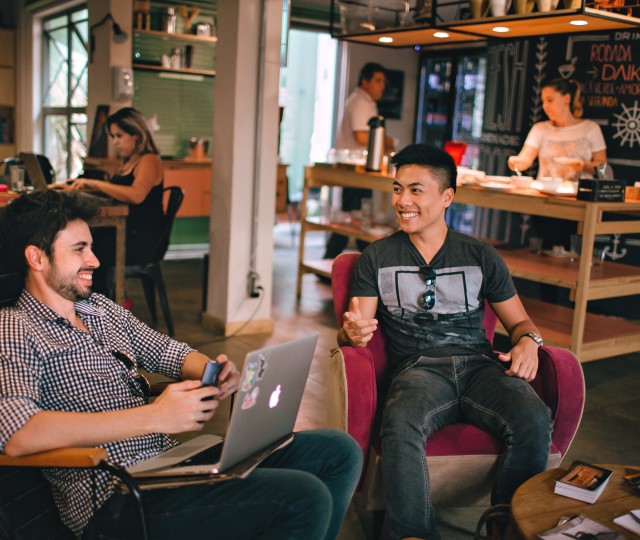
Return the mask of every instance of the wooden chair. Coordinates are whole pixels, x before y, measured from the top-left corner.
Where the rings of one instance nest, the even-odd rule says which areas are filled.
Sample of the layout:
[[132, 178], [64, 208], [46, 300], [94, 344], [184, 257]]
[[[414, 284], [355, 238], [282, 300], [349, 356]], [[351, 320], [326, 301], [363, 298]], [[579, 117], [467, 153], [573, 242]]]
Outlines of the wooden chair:
[[[384, 489], [381, 472], [381, 449], [378, 434], [378, 417], [384, 402], [384, 391], [388, 383], [386, 374], [387, 358], [382, 332], [377, 331], [367, 347], [348, 346], [334, 349], [330, 358], [328, 372], [328, 413], [329, 425], [345, 431], [352, 435], [361, 446], [364, 459], [363, 473], [358, 488], [364, 498], [366, 509], [374, 513], [374, 537], [378, 537], [384, 518], [385, 508]], [[443, 428], [429, 438], [426, 451], [433, 505], [455, 507], [486, 506], [490, 504], [490, 489], [493, 484], [497, 460], [502, 450], [502, 443], [491, 435], [470, 424], [456, 423]], [[585, 392], [584, 379], [580, 363], [569, 350], [546, 346], [539, 351], [539, 372], [532, 385], [551, 410], [554, 424], [548, 468], [556, 467], [566, 453], [579, 425], [583, 410]], [[338, 325], [342, 325], [343, 313], [348, 309], [350, 282], [359, 253], [346, 253], [336, 257], [332, 270], [332, 285], [335, 314]], [[484, 323], [487, 338], [492, 342], [497, 318], [487, 304], [485, 308]]]

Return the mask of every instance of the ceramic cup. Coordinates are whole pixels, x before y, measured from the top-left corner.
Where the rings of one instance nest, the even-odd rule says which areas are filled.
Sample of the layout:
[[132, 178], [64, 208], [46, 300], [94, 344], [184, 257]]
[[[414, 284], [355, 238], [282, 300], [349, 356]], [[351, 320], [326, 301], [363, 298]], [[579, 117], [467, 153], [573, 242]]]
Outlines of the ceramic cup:
[[551, 0], [536, 0], [537, 2], [538, 10], [541, 12], [547, 12], [551, 11], [551, 8], [552, 4]]
[[492, 16], [497, 17], [505, 16], [508, 8], [508, 4], [507, 0], [490, 0], [490, 7]]

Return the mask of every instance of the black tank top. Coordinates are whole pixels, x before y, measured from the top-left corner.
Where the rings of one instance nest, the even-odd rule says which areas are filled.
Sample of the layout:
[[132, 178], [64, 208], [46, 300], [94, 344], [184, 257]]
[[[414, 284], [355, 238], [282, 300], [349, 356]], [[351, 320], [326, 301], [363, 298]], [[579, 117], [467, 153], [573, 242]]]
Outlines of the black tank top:
[[[163, 203], [163, 181], [158, 185], [153, 187], [143, 201], [139, 204], [130, 204], [126, 228], [127, 235], [126, 246], [126, 264], [141, 264], [149, 262], [152, 252], [163, 229], [164, 220]], [[135, 166], [129, 173], [121, 175], [117, 174], [113, 175], [109, 181], [114, 184], [128, 186], [133, 185]]]
[[[142, 202], [136, 205], [130, 204], [129, 213], [127, 220], [127, 226], [142, 224], [148, 225], [154, 223], [160, 225], [163, 220], [163, 206], [162, 202], [163, 182], [153, 187]], [[114, 184], [126, 186], [131, 186], [134, 181], [134, 176], [135, 166], [129, 173], [122, 175], [114, 174], [109, 181]]]

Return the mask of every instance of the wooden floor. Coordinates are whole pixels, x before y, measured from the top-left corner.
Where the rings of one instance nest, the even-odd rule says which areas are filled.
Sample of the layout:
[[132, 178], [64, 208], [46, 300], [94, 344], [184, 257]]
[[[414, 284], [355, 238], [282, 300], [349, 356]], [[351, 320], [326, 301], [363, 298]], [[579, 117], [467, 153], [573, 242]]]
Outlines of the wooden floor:
[[[273, 335], [240, 336], [224, 340], [204, 330], [201, 326], [203, 259], [165, 261], [164, 270], [177, 338], [211, 356], [224, 352], [240, 365], [246, 353], [255, 348], [318, 332], [320, 336], [297, 423], [296, 429], [312, 429], [326, 426], [326, 379], [324, 370], [329, 350], [335, 346], [336, 327], [329, 286], [319, 282], [314, 275], [304, 276], [301, 301], [297, 302], [295, 296], [297, 253], [296, 229], [285, 221], [275, 226], [274, 253], [274, 279], [272, 315], [276, 322]], [[566, 460], [579, 459], [600, 463], [640, 465], [637, 436], [640, 429], [640, 354], [632, 354], [583, 364], [588, 392], [584, 418]], [[482, 509], [450, 509], [437, 511], [442, 540], [473, 539], [473, 530]], [[370, 516], [362, 510], [357, 498], [344, 523], [339, 540], [353, 540], [367, 537], [370, 529]], [[127, 295], [133, 302], [132, 310], [142, 321], [149, 321], [149, 316], [139, 283], [134, 280], [127, 280]], [[307, 257], [320, 258], [324, 249], [324, 233], [314, 233], [309, 240]], [[223, 408], [205, 429], [214, 433], [223, 433], [226, 427], [227, 412]], [[158, 329], [165, 332], [166, 328], [160, 314]]]

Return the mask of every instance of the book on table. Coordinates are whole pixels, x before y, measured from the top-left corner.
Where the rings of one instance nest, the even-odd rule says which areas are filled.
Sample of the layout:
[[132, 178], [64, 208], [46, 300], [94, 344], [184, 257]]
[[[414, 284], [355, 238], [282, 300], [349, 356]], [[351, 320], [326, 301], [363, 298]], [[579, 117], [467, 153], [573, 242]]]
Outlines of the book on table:
[[596, 538], [599, 540], [624, 540], [625, 536], [613, 530], [608, 527], [593, 520], [583, 515], [579, 515], [567, 520], [555, 527], [537, 535], [538, 540], [567, 540], [570, 538]]
[[632, 510], [628, 513], [614, 519], [613, 522], [618, 525], [640, 536], [640, 510]]
[[579, 461], [574, 461], [566, 472], [561, 475], [556, 481], [555, 486], [554, 493], [590, 503], [594, 503], [605, 488], [612, 474], [612, 471], [599, 466]]

